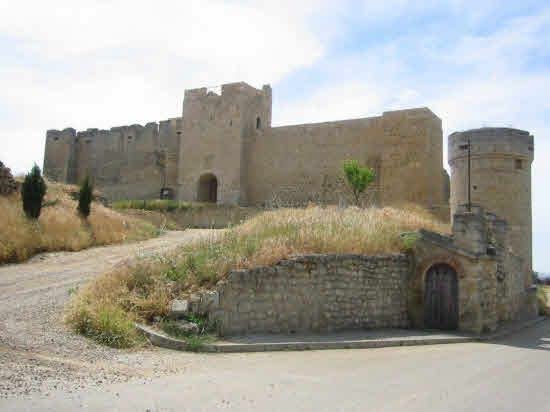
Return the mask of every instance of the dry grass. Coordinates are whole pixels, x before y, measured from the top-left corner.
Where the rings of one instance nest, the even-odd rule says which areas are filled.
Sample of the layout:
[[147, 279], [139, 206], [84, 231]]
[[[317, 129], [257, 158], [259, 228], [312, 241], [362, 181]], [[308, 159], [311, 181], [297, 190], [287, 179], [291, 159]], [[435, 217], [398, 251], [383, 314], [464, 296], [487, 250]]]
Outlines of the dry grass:
[[[200, 289], [209, 288], [227, 275], [230, 270], [272, 264], [293, 254], [322, 253], [384, 254], [400, 252], [404, 246], [400, 234], [422, 228], [442, 232], [448, 232], [448, 225], [437, 221], [432, 215], [417, 207], [397, 208], [345, 209], [311, 207], [306, 209], [282, 209], [263, 213], [217, 236], [189, 245], [169, 254], [138, 261], [132, 265], [121, 267], [96, 279], [74, 297], [69, 307], [67, 321], [77, 332], [86, 327], [86, 334], [104, 342], [102, 329], [89, 330], [89, 325], [99, 325], [100, 312], [107, 306], [124, 312], [128, 321], [150, 321], [156, 316], [166, 316], [169, 303], [173, 298], [187, 295]], [[125, 339], [128, 343], [136, 337], [132, 336]]]
[[550, 286], [539, 285], [537, 290], [537, 294], [539, 309], [540, 314], [546, 316], [550, 317]]
[[76, 201], [71, 198], [70, 193], [75, 191], [75, 187], [48, 182], [48, 189], [42, 214], [37, 222], [31, 221], [25, 217], [22, 208], [22, 204], [19, 193], [6, 197], [0, 197], [0, 263], [15, 262], [22, 261], [40, 252], [65, 250], [70, 251], [77, 251], [92, 246], [123, 242], [127, 240], [137, 240], [155, 236], [156, 230], [152, 225], [133, 218], [126, 217], [95, 202], [92, 207], [92, 212], [87, 222], [81, 219], [76, 210]]

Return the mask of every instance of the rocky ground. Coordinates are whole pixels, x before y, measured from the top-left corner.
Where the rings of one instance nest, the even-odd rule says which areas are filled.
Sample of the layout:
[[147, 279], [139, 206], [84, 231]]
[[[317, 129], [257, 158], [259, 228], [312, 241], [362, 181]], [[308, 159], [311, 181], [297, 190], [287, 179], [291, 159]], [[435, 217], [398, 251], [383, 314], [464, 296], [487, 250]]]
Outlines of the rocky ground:
[[191, 357], [195, 363], [202, 356], [163, 350], [151, 347], [137, 350], [117, 350], [101, 346], [68, 330], [62, 320], [65, 305], [76, 288], [96, 276], [138, 254], [152, 254], [170, 249], [210, 234], [208, 230], [188, 230], [181, 232], [169, 232], [158, 238], [138, 243], [94, 248], [74, 253], [53, 253], [37, 256], [27, 263], [15, 265], [0, 266], [0, 366], [0, 398], [29, 395], [38, 392], [45, 395], [54, 390], [74, 391], [79, 389], [135, 379], [145, 381], [160, 375], [184, 370]]

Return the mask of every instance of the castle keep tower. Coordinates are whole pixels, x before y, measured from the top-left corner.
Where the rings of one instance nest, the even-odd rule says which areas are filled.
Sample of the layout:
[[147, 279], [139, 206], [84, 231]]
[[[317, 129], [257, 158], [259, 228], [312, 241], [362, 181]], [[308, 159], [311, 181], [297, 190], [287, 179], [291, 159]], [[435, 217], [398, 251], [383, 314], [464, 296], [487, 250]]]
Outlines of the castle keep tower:
[[[534, 145], [533, 136], [526, 131], [507, 128], [481, 128], [450, 134], [448, 144], [448, 157], [451, 168], [451, 217], [455, 214], [460, 206], [468, 203], [468, 144], [470, 148], [470, 176], [471, 202], [483, 207], [488, 211], [507, 221], [510, 229], [510, 244], [514, 252], [524, 259], [524, 266], [527, 274], [531, 273], [532, 263], [532, 226], [531, 203], [531, 166], [534, 154]], [[526, 285], [531, 283], [531, 277], [526, 275]]]
[[271, 86], [265, 85], [261, 90], [241, 82], [221, 85], [221, 90], [209, 90], [205, 88], [186, 90], [183, 105], [182, 137], [180, 145], [178, 179], [179, 190], [178, 199], [229, 204], [247, 204], [247, 179], [246, 166], [249, 155], [247, 142], [251, 136], [271, 127]]

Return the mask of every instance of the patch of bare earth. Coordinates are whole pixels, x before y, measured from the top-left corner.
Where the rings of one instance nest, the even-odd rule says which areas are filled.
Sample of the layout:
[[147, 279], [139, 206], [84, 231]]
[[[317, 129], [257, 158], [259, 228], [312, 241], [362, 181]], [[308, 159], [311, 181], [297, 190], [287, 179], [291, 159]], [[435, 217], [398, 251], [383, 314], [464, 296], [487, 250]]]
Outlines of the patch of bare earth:
[[133, 379], [147, 380], [158, 375], [184, 370], [193, 355], [162, 350], [150, 347], [128, 351], [113, 349], [99, 345], [70, 331], [63, 322], [63, 311], [72, 291], [89, 280], [139, 254], [146, 255], [165, 252], [198, 239], [207, 234], [209, 230], [189, 230], [182, 232], [169, 232], [160, 237], [137, 243], [94, 248], [74, 253], [54, 253], [38, 256], [23, 264], [0, 266], [0, 366], [0, 399], [39, 392], [47, 396], [50, 391], [60, 388], [69, 392], [88, 386], [97, 386]]

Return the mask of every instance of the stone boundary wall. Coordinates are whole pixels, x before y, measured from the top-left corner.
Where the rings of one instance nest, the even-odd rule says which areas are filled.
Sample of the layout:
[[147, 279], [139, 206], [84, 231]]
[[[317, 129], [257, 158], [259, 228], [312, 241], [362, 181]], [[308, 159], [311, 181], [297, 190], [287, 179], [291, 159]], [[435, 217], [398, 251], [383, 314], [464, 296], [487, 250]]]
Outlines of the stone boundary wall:
[[407, 281], [410, 271], [410, 261], [406, 255], [373, 256], [351, 255], [305, 255], [282, 261], [273, 266], [244, 270], [232, 271], [226, 280], [218, 284], [218, 302], [208, 315], [218, 323], [218, 333], [223, 336], [256, 333], [325, 332], [340, 330], [365, 328], [408, 327], [409, 323], [407, 307]]
[[246, 207], [214, 205], [200, 208], [193, 208], [186, 210], [180, 210], [167, 212], [163, 212], [133, 209], [127, 209], [119, 211], [124, 214], [140, 218], [148, 221], [156, 226], [161, 226], [166, 223], [175, 225], [179, 229], [194, 228], [211, 229], [222, 229], [238, 225], [247, 220], [264, 211], [265, 209]]

